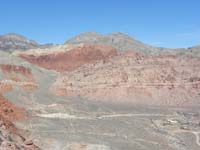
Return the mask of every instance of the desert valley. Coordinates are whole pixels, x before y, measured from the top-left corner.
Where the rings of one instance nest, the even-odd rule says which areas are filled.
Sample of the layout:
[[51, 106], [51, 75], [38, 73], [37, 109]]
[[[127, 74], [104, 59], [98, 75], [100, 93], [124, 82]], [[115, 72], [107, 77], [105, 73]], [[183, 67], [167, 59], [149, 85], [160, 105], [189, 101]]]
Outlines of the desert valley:
[[87, 32], [72, 38], [61, 45], [45, 44], [42, 45], [23, 36], [13, 33], [0, 36], [0, 150], [17, 150], [21, 149], [30, 150], [44, 149], [49, 150], [200, 150], [200, 46], [196, 46], [188, 48], [178, 48], [174, 49], [155, 47], [145, 44], [123, 33], [100, 34], [95, 32]]

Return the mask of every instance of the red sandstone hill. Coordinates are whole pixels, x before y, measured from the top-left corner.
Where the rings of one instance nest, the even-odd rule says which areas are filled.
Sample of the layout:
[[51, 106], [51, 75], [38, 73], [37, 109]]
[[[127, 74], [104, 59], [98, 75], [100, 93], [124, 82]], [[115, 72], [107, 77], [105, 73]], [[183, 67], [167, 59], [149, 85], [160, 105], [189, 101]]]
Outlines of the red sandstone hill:
[[168, 54], [148, 55], [132, 51], [127, 51], [119, 53], [118, 54], [115, 48], [97, 44], [81, 44], [77, 45], [67, 45], [54, 47], [50, 49], [38, 49], [17, 53], [18, 56], [32, 63], [44, 68], [59, 71], [61, 74], [51, 88], [54, 93], [61, 96], [63, 95], [70, 96], [79, 96], [87, 99], [96, 100], [102, 100], [108, 102], [114, 102], [153, 105], [160, 105], [185, 106], [198, 104], [200, 81], [200, 75], [199, 68], [200, 62], [198, 57], [188, 56], [184, 56], [177, 54]]
[[74, 46], [70, 48], [66, 47], [62, 47], [59, 49], [55, 50], [53, 50], [57, 48], [52, 48], [52, 49], [45, 52], [38, 53], [30, 52], [25, 52], [19, 53], [19, 56], [24, 59], [32, 63], [45, 68], [54, 70], [62, 72], [65, 71], [69, 71], [74, 70], [83, 65], [93, 63], [99, 60], [106, 59], [114, 56], [117, 54], [117, 50], [111, 47], [106, 46], [97, 44], [79, 44], [81, 45]]
[[141, 104], [146, 105], [160, 105], [185, 106], [199, 104], [200, 76], [199, 68], [200, 62], [198, 58], [184, 57], [185, 58], [175, 55], [144, 56], [138, 53], [126, 52], [105, 61], [99, 61], [93, 64], [83, 66], [73, 71], [63, 73], [57, 80], [51, 89], [58, 95], [78, 96], [93, 100], [99, 100], [108, 102]]

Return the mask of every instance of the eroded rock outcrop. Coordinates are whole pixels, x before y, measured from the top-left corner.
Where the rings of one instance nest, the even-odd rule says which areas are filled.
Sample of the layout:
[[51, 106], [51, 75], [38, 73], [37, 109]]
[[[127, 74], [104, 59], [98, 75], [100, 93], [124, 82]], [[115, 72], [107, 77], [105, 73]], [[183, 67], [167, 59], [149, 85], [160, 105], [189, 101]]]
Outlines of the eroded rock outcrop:
[[25, 118], [26, 112], [25, 114], [25, 109], [19, 107], [10, 102], [8, 101], [10, 100], [8, 100], [1, 95], [0, 96], [0, 113], [2, 117], [3, 115], [3, 118], [8, 119], [6, 120], [13, 121], [23, 119]]
[[26, 90], [31, 91], [36, 89], [37, 88], [37, 84], [33, 75], [31, 71], [32, 70], [23, 66], [14, 65], [10, 64], [0, 64], [0, 77], [3, 79], [0, 82], [0, 93], [6, 92], [18, 86], [21, 87]]
[[[19, 131], [12, 122], [19, 121], [26, 119], [27, 115], [27, 114], [24, 108], [17, 106], [4, 97], [3, 94], [13, 90], [15, 86], [19, 86], [23, 80], [28, 80], [32, 82], [33, 81], [30, 75], [31, 75], [31, 71], [26, 69], [26, 68], [18, 66], [6, 65], [0, 65], [1, 71], [3, 72], [3, 76], [5, 80], [1, 80], [0, 85], [0, 150], [22, 150], [20, 149], [29, 150], [35, 150], [39, 149], [34, 143], [28, 140], [27, 140], [22, 136], [21, 136]], [[15, 80], [11, 76], [16, 76]], [[21, 74], [20, 79], [17, 75]]]
[[32, 142], [27, 140], [22, 136], [20, 135], [18, 130], [14, 125], [14, 124], [0, 115], [0, 150], [22, 150], [20, 149], [27, 150], [39, 150], [39, 148]]
[[45, 68], [55, 70], [60, 72], [67, 71], [71, 71], [76, 69], [85, 64], [88, 64], [93, 63], [99, 60], [103, 60], [116, 55], [118, 51], [114, 48], [102, 45], [94, 44], [79, 44], [79, 45], [55, 47], [46, 51], [42, 49], [40, 53], [39, 50], [38, 50], [20, 53], [18, 53], [19, 56], [24, 59], [32, 63]]
[[141, 55], [137, 53], [127, 52], [106, 61], [100, 61], [94, 64], [83, 66], [76, 70], [70, 72], [66, 72], [62, 74], [51, 88], [55, 93], [59, 95], [78, 96], [90, 99], [103, 100], [107, 102], [128, 103], [151, 105], [171, 105], [173, 106], [194, 105], [199, 103], [200, 76], [199, 67], [200, 63], [199, 59], [187, 57], [189, 58], [185, 58], [175, 55], [146, 56]]
[[18, 129], [17, 129], [13, 123], [13, 121], [18, 121], [26, 119], [27, 115], [27, 114], [24, 108], [19, 107], [12, 103], [1, 95], [0, 96], [0, 150], [22, 150], [20, 149], [29, 150], [35, 150], [39, 149], [34, 143], [27, 140], [22, 136], [20, 134]]
[[2, 70], [4, 78], [6, 79], [10, 79], [16, 81], [16, 82], [19, 81], [34, 81], [33, 75], [32, 74], [31, 69], [27, 68], [23, 66], [20, 66], [8, 64], [0, 64], [0, 69]]

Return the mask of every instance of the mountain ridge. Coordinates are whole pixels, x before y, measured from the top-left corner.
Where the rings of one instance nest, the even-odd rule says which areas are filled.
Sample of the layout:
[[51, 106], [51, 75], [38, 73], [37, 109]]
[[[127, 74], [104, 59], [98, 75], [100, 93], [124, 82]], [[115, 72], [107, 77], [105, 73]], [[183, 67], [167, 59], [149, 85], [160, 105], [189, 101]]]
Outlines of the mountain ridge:
[[159, 48], [151, 46], [147, 44], [145, 44], [128, 35], [121, 32], [115, 32], [107, 34], [102, 34], [95, 32], [84, 32], [86, 33], [78, 34], [80, 35], [74, 37], [65, 42], [65, 44], [71, 44], [90, 43], [103, 44], [114, 47], [120, 51], [133, 50], [139, 52], [149, 53], [151, 51], [157, 51]]
[[51, 44], [44, 44], [42, 45], [38, 43], [34, 40], [28, 38], [22, 35], [14, 33], [6, 33], [8, 34], [0, 35], [0, 50], [5, 51], [11, 52], [16, 50], [20, 50], [20, 51], [32, 49], [39, 48], [43, 48], [50, 47], [53, 45]]
[[[117, 49], [119, 52], [128, 51], [132, 51], [141, 53], [149, 55], [170, 54], [191, 55], [191, 56], [200, 57], [200, 46], [198, 45], [192, 47], [184, 48], [166, 48], [156, 47], [145, 43], [140, 41], [133, 37], [121, 32], [115, 32], [107, 34], [103, 34], [96, 32], [86, 32], [78, 35], [68, 40], [63, 44], [59, 44], [62, 45], [71, 45], [82, 44], [99, 44], [103, 45], [110, 46]], [[9, 33], [4, 35], [0, 35], [0, 49], [1, 51], [5, 51], [12, 52], [17, 50], [22, 51], [40, 48], [38, 49], [50, 48], [57, 45], [49, 44], [44, 44], [42, 45], [37, 43], [37, 42], [26, 37], [25, 36], [14, 33]]]
[[20, 50], [24, 50], [38, 47], [39, 45], [38, 43], [33, 40], [31, 40], [21, 35], [14, 33], [7, 33], [9, 34], [1, 35], [0, 38], [0, 48], [1, 50], [10, 51], [18, 49]]

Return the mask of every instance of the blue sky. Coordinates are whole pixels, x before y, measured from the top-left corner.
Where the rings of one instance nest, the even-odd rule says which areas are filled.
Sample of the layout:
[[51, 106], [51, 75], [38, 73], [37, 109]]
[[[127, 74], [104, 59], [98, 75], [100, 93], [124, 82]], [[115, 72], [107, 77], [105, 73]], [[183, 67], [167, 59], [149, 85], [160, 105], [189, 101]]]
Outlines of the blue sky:
[[162, 47], [189, 47], [195, 45], [200, 45], [200, 0], [0, 0], [0, 34], [3, 34], [11, 32], [22, 34], [41, 43], [62, 43], [71, 37], [83, 32], [94, 31], [102, 33], [119, 32], [124, 32], [146, 43]]

